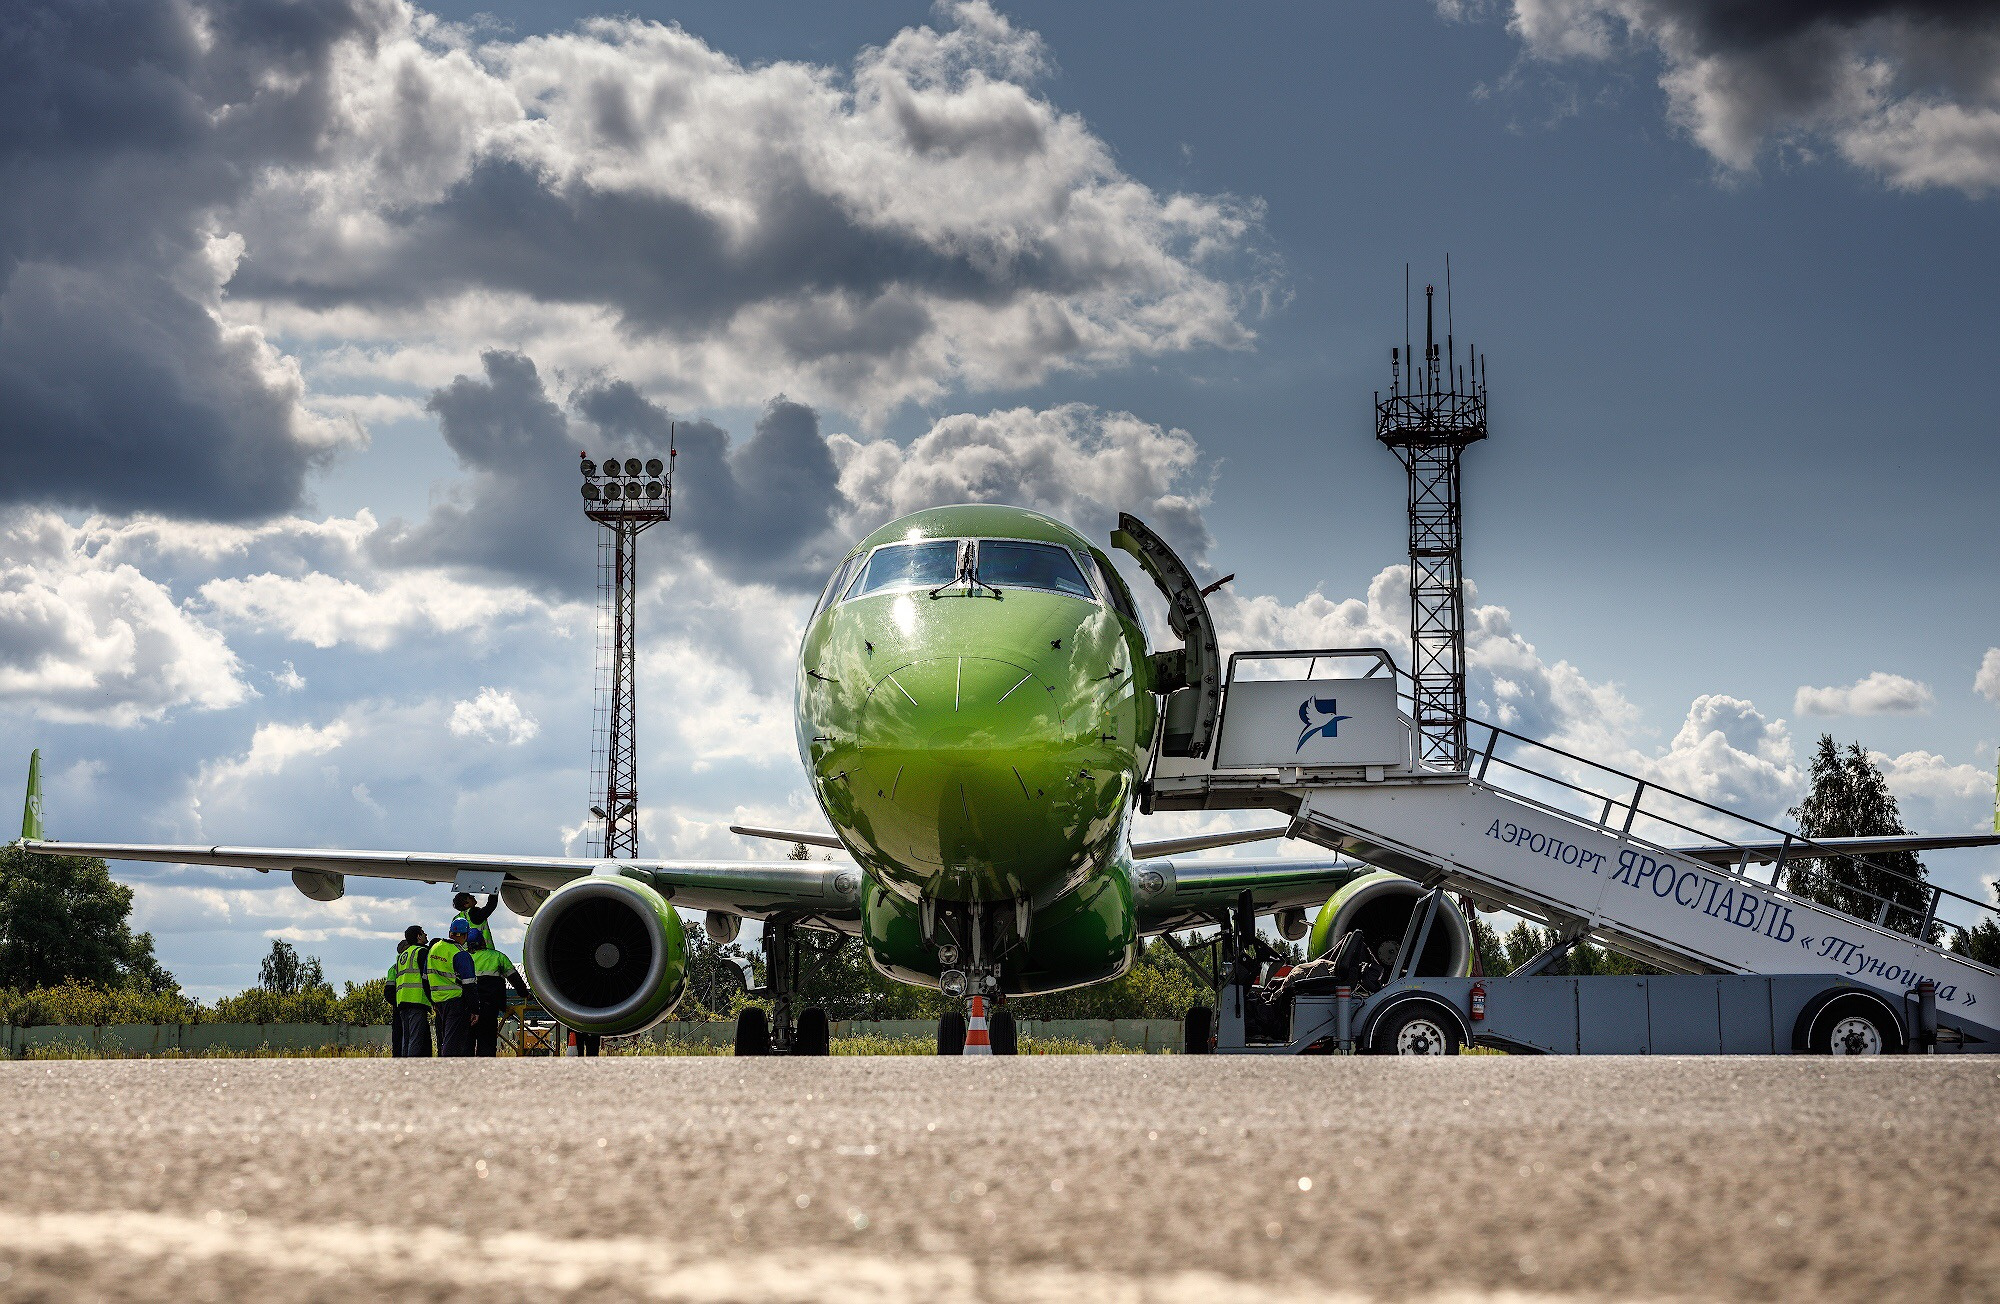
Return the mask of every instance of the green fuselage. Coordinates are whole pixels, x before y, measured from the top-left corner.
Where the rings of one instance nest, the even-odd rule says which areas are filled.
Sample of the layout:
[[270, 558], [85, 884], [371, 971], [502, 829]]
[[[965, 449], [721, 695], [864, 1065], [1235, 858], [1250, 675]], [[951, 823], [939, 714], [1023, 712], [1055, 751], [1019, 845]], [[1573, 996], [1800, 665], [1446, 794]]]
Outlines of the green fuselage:
[[[800, 660], [796, 722], [801, 758], [828, 819], [865, 872], [863, 934], [876, 966], [905, 981], [935, 981], [939, 943], [971, 951], [968, 930], [980, 930], [980, 953], [996, 959], [1008, 991], [1050, 990], [1113, 976], [1127, 965], [1136, 935], [1126, 844], [1133, 799], [1158, 718], [1144, 633], [1108, 560], [1075, 531], [1039, 514], [1007, 507], [967, 506], [927, 510], [887, 525], [859, 545], [808, 626]], [[952, 540], [961, 559], [994, 558], [942, 584], [908, 581], [865, 592], [869, 560], [881, 546]], [[1074, 560], [1087, 589], [1065, 578], [1065, 589], [1007, 582], [999, 548], [986, 540], [1054, 544]]]

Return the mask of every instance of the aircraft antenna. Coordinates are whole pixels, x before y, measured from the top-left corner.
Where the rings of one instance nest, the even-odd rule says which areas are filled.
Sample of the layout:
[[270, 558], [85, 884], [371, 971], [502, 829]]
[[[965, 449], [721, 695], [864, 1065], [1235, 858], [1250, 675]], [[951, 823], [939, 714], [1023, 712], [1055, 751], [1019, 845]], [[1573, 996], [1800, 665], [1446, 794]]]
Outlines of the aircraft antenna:
[[[1464, 614], [1460, 458], [1465, 447], [1486, 437], [1486, 394], [1482, 367], [1474, 352], [1471, 377], [1460, 374], [1452, 357], [1442, 372], [1434, 336], [1433, 287], [1426, 286], [1426, 368], [1423, 383], [1376, 400], [1376, 436], [1404, 465], [1408, 478], [1409, 549], [1411, 574], [1412, 716], [1418, 727], [1419, 762], [1429, 767], [1460, 772], [1467, 770]], [[1447, 271], [1447, 348], [1453, 348], [1451, 289]], [[1409, 349], [1408, 284], [1406, 266], [1406, 360], [1415, 365]]]
[[670, 423], [669, 458], [609, 458], [599, 464], [580, 454], [585, 517], [598, 524], [599, 624], [596, 665], [591, 793], [593, 823], [588, 852], [592, 857], [636, 857], [638, 849], [638, 803], [636, 765], [636, 605], [638, 536], [655, 524], [671, 519], [671, 481], [675, 456], [675, 427]]

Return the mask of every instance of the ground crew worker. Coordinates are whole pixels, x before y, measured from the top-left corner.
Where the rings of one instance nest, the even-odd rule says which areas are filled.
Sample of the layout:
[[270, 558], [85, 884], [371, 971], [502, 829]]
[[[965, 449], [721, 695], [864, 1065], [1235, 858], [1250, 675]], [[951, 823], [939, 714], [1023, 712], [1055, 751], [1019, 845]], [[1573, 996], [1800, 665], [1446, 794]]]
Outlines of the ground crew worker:
[[437, 1023], [438, 1054], [445, 1057], [469, 1057], [473, 1054], [472, 1031], [478, 1016], [472, 1009], [471, 989], [477, 976], [470, 955], [464, 948], [470, 937], [470, 927], [463, 918], [452, 920], [447, 940], [432, 943], [427, 953], [426, 968], [428, 990]]
[[460, 892], [453, 897], [453, 907], [458, 912], [456, 919], [466, 921], [470, 936], [479, 938], [486, 946], [493, 946], [493, 941], [490, 926], [487, 922], [497, 906], [498, 897], [489, 894], [483, 906], [477, 905], [475, 896], [468, 892]]
[[474, 1008], [477, 1018], [473, 1031], [474, 1053], [477, 1057], [496, 1057], [497, 1040], [504, 1007], [506, 986], [511, 983], [516, 993], [525, 998], [528, 990], [515, 965], [503, 951], [475, 936], [471, 940], [471, 957], [477, 977]]
[[427, 990], [426, 960], [429, 941], [422, 927], [414, 925], [406, 930], [396, 960], [389, 972], [388, 996], [393, 1006], [392, 1044], [395, 1057], [431, 1057], [433, 1053], [430, 1022], [431, 1005]]

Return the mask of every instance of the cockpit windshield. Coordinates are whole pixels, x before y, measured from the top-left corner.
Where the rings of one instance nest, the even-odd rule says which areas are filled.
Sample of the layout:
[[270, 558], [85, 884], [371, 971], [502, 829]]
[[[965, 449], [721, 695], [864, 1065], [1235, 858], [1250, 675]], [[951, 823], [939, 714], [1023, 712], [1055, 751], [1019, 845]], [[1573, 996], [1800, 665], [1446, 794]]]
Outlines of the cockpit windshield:
[[1070, 551], [1055, 544], [1023, 541], [984, 539], [978, 542], [976, 573], [980, 582], [1000, 588], [1013, 587], [1048, 590], [1090, 600], [1095, 596]]
[[929, 541], [885, 546], [876, 550], [846, 596], [850, 599], [887, 590], [935, 587], [948, 584], [958, 575], [958, 542], [951, 540]]

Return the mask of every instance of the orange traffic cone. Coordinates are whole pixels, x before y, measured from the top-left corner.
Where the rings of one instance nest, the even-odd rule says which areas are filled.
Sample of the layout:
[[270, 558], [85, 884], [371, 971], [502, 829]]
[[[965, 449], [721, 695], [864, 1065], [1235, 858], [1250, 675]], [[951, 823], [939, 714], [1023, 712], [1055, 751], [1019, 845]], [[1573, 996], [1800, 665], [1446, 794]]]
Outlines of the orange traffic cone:
[[983, 997], [975, 995], [971, 1000], [971, 1010], [962, 1054], [969, 1056], [991, 1056], [993, 1052], [991, 1047]]

